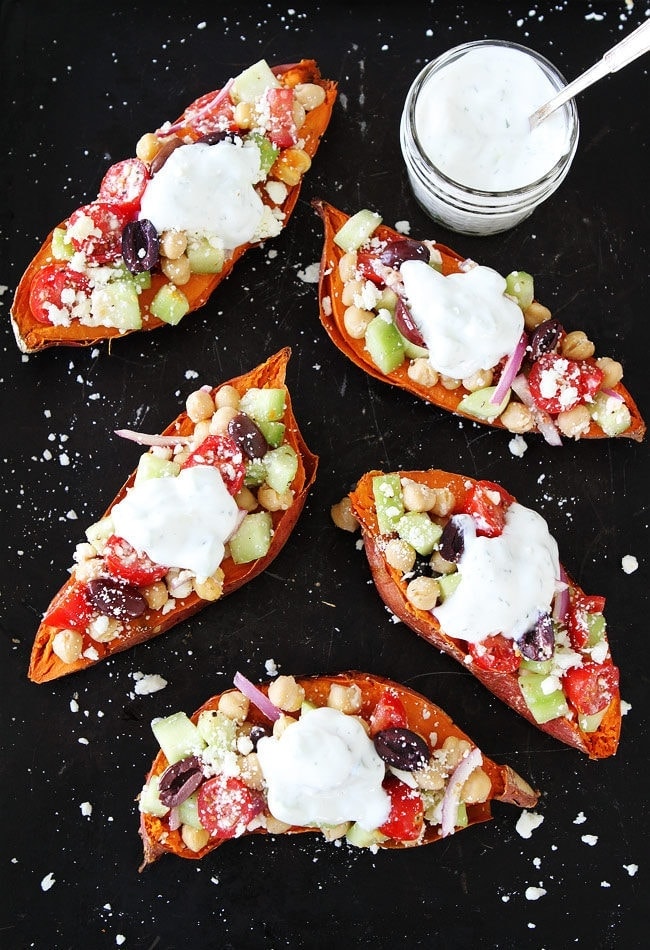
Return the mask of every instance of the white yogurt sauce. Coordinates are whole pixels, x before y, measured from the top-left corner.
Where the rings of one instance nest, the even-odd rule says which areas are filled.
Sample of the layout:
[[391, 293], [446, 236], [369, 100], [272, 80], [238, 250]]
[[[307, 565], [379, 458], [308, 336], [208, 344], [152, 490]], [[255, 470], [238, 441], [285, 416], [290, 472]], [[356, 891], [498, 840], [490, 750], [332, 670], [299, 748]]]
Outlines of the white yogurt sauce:
[[521, 336], [524, 325], [523, 313], [518, 305], [503, 293], [507, 283], [502, 276], [490, 268], [478, 265], [465, 271], [444, 276], [424, 262], [412, 260], [404, 262], [400, 268], [411, 313], [429, 351], [429, 361], [437, 372], [455, 379], [463, 379], [480, 370], [494, 367], [501, 358], [513, 352]]
[[142, 199], [140, 217], [151, 220], [157, 231], [176, 230], [219, 238], [228, 250], [253, 240], [264, 215], [264, 204], [253, 186], [261, 179], [260, 154], [258, 146], [252, 142], [245, 145], [225, 140], [214, 145], [199, 143], [182, 146], [174, 150], [161, 168], [148, 183]]
[[372, 830], [387, 821], [390, 809], [389, 797], [381, 785], [385, 774], [385, 765], [359, 721], [333, 708], [321, 707], [304, 713], [296, 723], [289, 726], [279, 737], [264, 737], [258, 742], [257, 751], [262, 771], [268, 787], [268, 803], [271, 813], [281, 821], [300, 826], [333, 825], [346, 821], [356, 821], [365, 829]]
[[552, 601], [560, 570], [557, 544], [549, 532], [545, 520], [536, 512], [514, 502], [507, 510], [504, 530], [499, 537], [476, 537], [475, 525], [471, 515], [460, 515], [464, 529], [464, 550], [457, 567], [461, 580], [453, 593], [432, 612], [446, 634], [454, 638], [476, 643], [498, 632], [515, 641], [534, 625], [540, 613], [547, 612]]
[[494, 46], [471, 49], [433, 74], [420, 91], [415, 110], [415, 124], [422, 148], [434, 165], [448, 177], [466, 187], [484, 191], [499, 192], [523, 187], [541, 178], [553, 168], [567, 150], [568, 130], [562, 112], [554, 113], [531, 132], [527, 118], [558, 91], [531, 56], [517, 49]]
[[209, 577], [216, 571], [224, 557], [224, 544], [236, 528], [239, 520], [239, 510], [216, 468], [206, 465], [198, 465], [182, 470], [177, 476], [154, 478], [141, 482], [129, 489], [125, 497], [111, 511], [115, 533], [126, 540], [139, 551], [144, 551], [156, 564], [190, 570], [200, 578]]

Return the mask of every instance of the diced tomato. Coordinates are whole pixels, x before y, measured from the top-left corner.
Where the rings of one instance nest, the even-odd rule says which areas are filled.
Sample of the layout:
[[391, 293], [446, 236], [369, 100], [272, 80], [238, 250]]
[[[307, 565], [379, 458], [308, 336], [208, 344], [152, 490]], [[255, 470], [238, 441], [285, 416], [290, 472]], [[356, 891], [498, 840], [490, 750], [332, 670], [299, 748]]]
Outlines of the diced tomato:
[[562, 679], [563, 688], [568, 700], [579, 714], [592, 715], [606, 708], [619, 689], [619, 669], [612, 664], [600, 664], [589, 662], [580, 667], [573, 667], [567, 670]]
[[52, 324], [52, 310], [65, 311], [71, 317], [73, 306], [79, 299], [78, 295], [86, 296], [90, 293], [87, 279], [84, 275], [66, 265], [51, 264], [46, 266], [37, 272], [31, 284], [29, 300], [30, 310], [37, 321], [44, 324]]
[[599, 367], [587, 360], [573, 360], [549, 351], [538, 358], [532, 365], [528, 379], [529, 388], [536, 405], [541, 409], [552, 414], [571, 409], [586, 399], [590, 399], [598, 390], [602, 384], [603, 374]]
[[61, 597], [56, 600], [44, 617], [44, 622], [53, 627], [60, 629], [71, 629], [79, 631], [83, 631], [96, 612], [86, 597], [86, 588], [84, 584], [77, 584], [71, 586], [64, 591]]
[[190, 128], [200, 135], [204, 135], [223, 130], [230, 130], [234, 131], [238, 128], [234, 120], [234, 104], [229, 95], [229, 85], [220, 90], [204, 94], [187, 107], [178, 125]]
[[246, 786], [242, 780], [236, 777], [219, 774], [204, 782], [200, 787], [198, 793], [198, 813], [201, 824], [210, 834], [220, 838], [229, 838], [236, 837], [244, 833], [248, 825], [264, 808], [264, 800], [262, 794]]
[[139, 552], [125, 539], [111, 534], [106, 543], [103, 555], [106, 568], [111, 575], [127, 581], [136, 586], [145, 586], [161, 579], [167, 572], [168, 568], [152, 561], [145, 552]]
[[83, 253], [87, 260], [99, 264], [106, 264], [115, 261], [121, 254], [121, 241], [123, 228], [129, 219], [129, 215], [118, 203], [111, 201], [96, 201], [76, 210], [70, 217], [67, 224], [67, 235], [76, 251]]
[[579, 594], [571, 598], [567, 621], [570, 640], [573, 649], [580, 650], [584, 648], [587, 643], [589, 635], [589, 628], [586, 615], [604, 612], [605, 598], [601, 596], [588, 596], [584, 594]]
[[495, 537], [500, 536], [505, 525], [506, 513], [508, 508], [514, 499], [500, 485], [487, 481], [478, 481], [467, 492], [457, 512], [471, 515], [475, 521], [477, 534], [489, 537]]
[[107, 171], [101, 183], [98, 196], [100, 201], [114, 202], [121, 206], [130, 219], [134, 218], [139, 210], [142, 197], [149, 179], [149, 175], [146, 165], [137, 158], [130, 158], [112, 165]]
[[499, 633], [489, 637], [478, 643], [468, 643], [468, 651], [474, 663], [483, 670], [502, 673], [515, 673], [520, 666], [521, 658], [515, 651], [513, 641]]
[[297, 138], [297, 131], [293, 115], [294, 97], [293, 89], [285, 87], [270, 87], [266, 92], [266, 101], [268, 105], [269, 115], [267, 123], [268, 136], [272, 143], [280, 148], [288, 148], [296, 144]]
[[392, 839], [403, 841], [412, 841], [418, 838], [422, 829], [424, 818], [424, 809], [422, 797], [420, 791], [412, 788], [393, 776], [389, 776], [383, 783], [383, 787], [390, 797], [390, 811], [388, 819], [377, 829], [383, 834]]
[[234, 496], [239, 492], [243, 485], [246, 471], [246, 465], [242, 451], [231, 437], [220, 435], [210, 435], [192, 452], [184, 463], [183, 468], [199, 465], [208, 465], [216, 467], [219, 471], [226, 487], [230, 494]]
[[369, 718], [370, 735], [374, 736], [379, 732], [391, 728], [405, 728], [408, 724], [408, 719], [405, 707], [399, 696], [392, 689], [386, 689], [381, 696]]

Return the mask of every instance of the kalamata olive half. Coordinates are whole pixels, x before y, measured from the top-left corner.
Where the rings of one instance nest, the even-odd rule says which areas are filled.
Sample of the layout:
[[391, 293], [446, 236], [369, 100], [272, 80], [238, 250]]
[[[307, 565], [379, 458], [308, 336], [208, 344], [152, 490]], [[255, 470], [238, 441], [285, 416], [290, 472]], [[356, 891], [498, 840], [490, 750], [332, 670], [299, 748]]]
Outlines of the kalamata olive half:
[[223, 141], [227, 140], [234, 143], [236, 137], [242, 138], [230, 130], [225, 129], [223, 130], [216, 130], [202, 135], [197, 141], [198, 143], [210, 145], [215, 145]]
[[165, 140], [152, 160], [150, 164], [150, 174], [153, 176], [162, 168], [173, 151], [185, 144], [178, 136], [171, 136]]
[[565, 334], [562, 324], [556, 318], [551, 318], [537, 325], [532, 335], [530, 344], [531, 358], [536, 360], [545, 353], [555, 351]]
[[452, 563], [457, 563], [460, 559], [464, 550], [464, 532], [462, 522], [458, 517], [452, 516], [444, 527], [439, 543], [439, 552], [443, 559]]
[[408, 260], [422, 260], [427, 264], [430, 259], [430, 252], [427, 246], [422, 242], [406, 237], [388, 242], [382, 249], [377, 256], [381, 263], [396, 269], [404, 262]]
[[88, 602], [103, 614], [121, 619], [140, 617], [145, 611], [148, 605], [136, 586], [114, 577], [106, 576], [91, 579], [86, 586], [86, 594]]
[[430, 755], [426, 741], [416, 733], [408, 729], [395, 727], [379, 731], [374, 738], [374, 743], [377, 753], [387, 764], [404, 771], [415, 771], [423, 767], [428, 763]]
[[537, 661], [549, 660], [553, 655], [555, 638], [552, 620], [549, 614], [545, 613], [539, 616], [534, 627], [525, 633], [517, 642], [520, 651], [526, 659]]
[[129, 271], [134, 274], [141, 273], [150, 270], [159, 262], [159, 242], [157, 230], [151, 221], [146, 218], [129, 222], [125, 225], [122, 236], [122, 255]]
[[250, 459], [261, 459], [269, 449], [269, 445], [263, 433], [252, 419], [245, 412], [240, 412], [228, 422], [228, 433], [245, 455]]
[[159, 781], [159, 797], [162, 804], [168, 807], [174, 807], [179, 805], [184, 801], [199, 787], [204, 777], [199, 758], [195, 756], [191, 756], [175, 763], [168, 767], [162, 774]]
[[394, 321], [397, 328], [404, 337], [412, 343], [418, 346], [425, 347], [425, 342], [413, 318], [411, 313], [402, 297], [398, 296], [395, 310]]

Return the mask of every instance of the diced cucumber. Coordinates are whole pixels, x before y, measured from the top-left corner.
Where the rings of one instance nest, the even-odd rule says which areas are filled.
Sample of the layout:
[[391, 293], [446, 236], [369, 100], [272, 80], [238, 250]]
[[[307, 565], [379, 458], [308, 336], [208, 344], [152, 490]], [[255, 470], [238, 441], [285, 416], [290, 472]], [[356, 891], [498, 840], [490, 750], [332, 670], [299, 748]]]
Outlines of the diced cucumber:
[[275, 76], [266, 61], [262, 59], [246, 69], [234, 79], [230, 89], [230, 96], [233, 102], [237, 103], [241, 101], [252, 103], [261, 96], [267, 87], [279, 87], [281, 84]]
[[211, 274], [218, 273], [222, 270], [225, 259], [225, 253], [222, 247], [215, 247], [206, 237], [196, 237], [188, 241], [187, 249], [186, 253], [190, 264], [190, 269], [192, 273], [199, 274]]
[[520, 670], [534, 673], [547, 675], [551, 672], [553, 665], [553, 660], [551, 659], [538, 661], [525, 658], [522, 658], [520, 665]]
[[525, 701], [533, 717], [538, 724], [542, 724], [556, 718], [564, 716], [568, 713], [568, 706], [562, 689], [553, 689], [549, 692], [545, 692], [544, 682], [548, 679], [547, 674], [524, 671], [519, 674], [518, 680]]
[[301, 716], [308, 712], [312, 711], [318, 707], [312, 702], [305, 699], [302, 700], [301, 707], [301, 713], [300, 711]]
[[631, 425], [631, 414], [624, 401], [601, 391], [595, 394], [592, 402], [589, 406], [591, 417], [609, 437], [614, 437], [625, 431]]
[[399, 520], [397, 524], [397, 532], [400, 538], [408, 542], [419, 555], [426, 556], [431, 555], [442, 534], [442, 527], [431, 520], [426, 512], [409, 511], [405, 513]]
[[468, 823], [468, 817], [466, 804], [462, 802], [458, 804], [457, 812], [457, 816], [455, 826], [457, 828], [463, 828], [467, 827]]
[[595, 732], [600, 726], [607, 710], [607, 706], [606, 708], [592, 715], [580, 714], [578, 717], [578, 721], [579, 727], [583, 732], [588, 733]]
[[362, 827], [358, 822], [354, 822], [347, 831], [346, 838], [349, 844], [356, 847], [368, 848], [387, 840], [387, 836], [382, 833], [377, 829], [371, 830], [370, 831]]
[[58, 227], [53, 230], [52, 237], [51, 248], [52, 256], [58, 260], [70, 260], [74, 254], [74, 248], [71, 242], [65, 241], [66, 229]]
[[367, 209], [362, 209], [348, 219], [334, 236], [334, 242], [347, 253], [357, 249], [366, 242], [382, 222], [381, 215]]
[[449, 597], [455, 592], [461, 580], [461, 574], [457, 571], [451, 573], [442, 575], [436, 578], [439, 588], [439, 593], [438, 598], [440, 603], [444, 602]]
[[266, 421], [262, 420], [256, 424], [266, 439], [269, 445], [274, 448], [280, 446], [283, 440], [286, 428], [284, 423], [277, 421]]
[[131, 275], [132, 280], [137, 289], [142, 290], [150, 289], [152, 283], [151, 272], [147, 270]]
[[108, 515], [88, 527], [85, 532], [87, 541], [95, 547], [98, 551], [102, 551], [107, 540], [114, 532], [114, 528], [113, 519]]
[[181, 824], [187, 825], [199, 831], [203, 827], [200, 821], [198, 811], [198, 792], [195, 792], [177, 806], [178, 812], [178, 818]]
[[218, 710], [203, 710], [198, 717], [197, 724], [198, 732], [209, 746], [222, 746], [225, 751], [234, 749], [237, 727], [237, 722]]
[[266, 468], [262, 460], [258, 459], [254, 460], [250, 460], [246, 465], [245, 482], [246, 487], [253, 487], [261, 485], [266, 479]]
[[384, 287], [374, 306], [375, 310], [385, 309], [389, 310], [391, 314], [394, 314], [398, 298], [396, 293], [392, 288]]
[[168, 477], [174, 477], [179, 474], [181, 467], [176, 461], [164, 459], [149, 452], [146, 452], [140, 456], [134, 480], [135, 485], [153, 478]]
[[603, 613], [588, 613], [585, 618], [588, 631], [587, 644], [587, 648], [592, 648], [604, 639], [606, 631], [606, 621]]
[[430, 351], [424, 347], [418, 345], [403, 337], [404, 353], [405, 358], [410, 359], [415, 359], [428, 357]]
[[531, 304], [534, 298], [534, 279], [529, 273], [522, 271], [514, 271], [506, 276], [506, 293], [514, 297], [522, 310], [525, 311]]
[[144, 785], [139, 797], [139, 812], [157, 817], [164, 817], [170, 811], [169, 807], [162, 804], [159, 797], [159, 786], [160, 776], [152, 776], [148, 783]]
[[272, 518], [268, 511], [248, 513], [244, 518], [239, 528], [229, 541], [230, 551], [233, 561], [238, 564], [250, 562], [266, 555], [271, 545], [272, 529]]
[[510, 400], [511, 394], [510, 388], [501, 403], [496, 406], [491, 400], [496, 390], [496, 386], [489, 386], [470, 393], [463, 397], [458, 406], [458, 411], [464, 412], [483, 420], [490, 420], [498, 417], [504, 411]]
[[272, 421], [281, 421], [284, 415], [286, 404], [286, 392], [284, 388], [272, 388], [251, 388], [246, 391], [241, 399], [239, 408], [253, 419], [256, 423]]
[[404, 514], [404, 506], [402, 490], [399, 476], [395, 474], [373, 476], [373, 492], [379, 530], [380, 534], [390, 534], [396, 532], [398, 522]]
[[181, 711], [153, 722], [151, 728], [162, 750], [170, 764], [174, 763], [193, 754], [196, 754], [204, 749], [206, 745], [197, 728], [185, 713]]
[[254, 142], [258, 147], [260, 154], [260, 167], [263, 174], [267, 175], [280, 153], [280, 149], [274, 145], [266, 136], [258, 132], [252, 132], [245, 138]]
[[91, 293], [91, 309], [94, 324], [116, 328], [122, 332], [140, 329], [142, 325], [142, 320], [138, 296], [134, 283], [130, 280], [117, 280], [112, 282], [95, 287]]
[[153, 316], [170, 325], [177, 325], [190, 308], [188, 300], [182, 291], [172, 284], [163, 284], [154, 297], [150, 305], [150, 311]]
[[269, 450], [264, 456], [262, 460], [265, 467], [267, 484], [280, 495], [290, 487], [298, 469], [298, 458], [296, 452], [290, 444], [284, 444]]
[[403, 337], [395, 325], [390, 321], [385, 320], [380, 315], [371, 320], [366, 329], [365, 336], [365, 345], [374, 364], [385, 374], [391, 373], [404, 361], [405, 355]]

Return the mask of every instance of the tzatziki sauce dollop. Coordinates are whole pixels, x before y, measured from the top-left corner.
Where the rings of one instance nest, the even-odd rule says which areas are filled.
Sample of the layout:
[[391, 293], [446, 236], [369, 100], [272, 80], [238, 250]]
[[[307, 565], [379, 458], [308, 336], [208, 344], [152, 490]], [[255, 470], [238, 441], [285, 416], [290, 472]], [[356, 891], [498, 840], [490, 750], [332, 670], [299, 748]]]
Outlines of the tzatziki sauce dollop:
[[477, 536], [473, 518], [469, 515], [456, 515], [463, 529], [464, 549], [457, 566], [460, 580], [453, 593], [431, 612], [449, 637], [475, 643], [498, 633], [515, 641], [533, 627], [540, 614], [548, 612], [560, 575], [558, 548], [543, 517], [536, 512], [518, 503], [512, 503], [507, 510], [503, 532], [496, 537]]
[[121, 501], [112, 508], [111, 515], [115, 533], [130, 543], [135, 549], [146, 553], [156, 564], [190, 570], [199, 578], [207, 578], [215, 572], [223, 560], [225, 543], [235, 530], [240, 516], [237, 504], [228, 491], [218, 470], [209, 465], [197, 465], [181, 470], [177, 476], [147, 479], [131, 487]]
[[506, 281], [497, 271], [482, 265], [471, 266], [467, 270], [445, 276], [423, 261], [411, 260], [402, 263], [400, 269], [409, 310], [429, 352], [429, 360], [434, 369], [443, 375], [456, 379], [464, 379], [479, 371], [494, 367], [503, 357], [511, 354], [519, 342], [524, 326], [524, 318], [520, 307], [509, 297], [505, 295]]
[[372, 830], [386, 822], [390, 809], [389, 796], [382, 787], [385, 771], [384, 763], [377, 753], [373, 743], [358, 720], [331, 707], [321, 707], [303, 713], [297, 722], [288, 726], [279, 737], [263, 737], [258, 741], [257, 752], [263, 775], [268, 787], [268, 804], [270, 812], [278, 819], [297, 826], [334, 825], [347, 821], [355, 821], [366, 830]]

